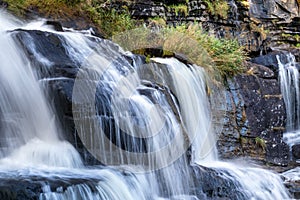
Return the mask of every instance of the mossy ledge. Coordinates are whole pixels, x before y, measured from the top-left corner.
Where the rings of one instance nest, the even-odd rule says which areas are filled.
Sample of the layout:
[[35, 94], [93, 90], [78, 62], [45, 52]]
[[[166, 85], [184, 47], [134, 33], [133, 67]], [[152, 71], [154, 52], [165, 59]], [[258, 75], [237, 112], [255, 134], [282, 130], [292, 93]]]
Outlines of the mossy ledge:
[[[218, 71], [224, 76], [233, 76], [246, 70], [243, 63], [247, 58], [246, 54], [243, 48], [241, 47], [236, 39], [232, 39], [218, 38], [213, 35], [206, 33], [199, 24], [190, 25], [184, 23], [174, 27], [167, 24], [163, 17], [157, 17], [154, 19], [133, 19], [129, 10], [129, 6], [133, 2], [129, 1], [118, 1], [120, 6], [118, 9], [110, 6], [109, 1], [99, 1], [93, 0], [89, 1], [75, 0], [70, 1], [64, 0], [46, 0], [42, 1], [34, 0], [3, 0], [8, 3], [8, 10], [21, 17], [25, 17], [29, 15], [38, 15], [53, 20], [75, 22], [84, 21], [85, 26], [80, 26], [79, 28], [88, 28], [86, 26], [94, 27], [103, 37], [109, 38], [115, 34], [143, 26], [146, 24], [151, 27], [158, 26], [170, 32], [180, 32], [194, 38], [203, 49], [207, 51], [208, 55], [212, 58]], [[176, 5], [170, 5], [169, 8], [174, 10], [188, 12], [185, 4], [180, 4]], [[226, 1], [218, 2], [211, 5], [211, 9], [219, 10], [218, 9], [219, 4], [226, 5]], [[147, 57], [158, 56], [156, 55], [151, 55], [151, 51], [141, 51], [136, 53], [144, 54]], [[166, 55], [164, 53], [160, 56], [169, 57], [170, 53]], [[226, 18], [225, 14], [217, 13], [223, 17]]]

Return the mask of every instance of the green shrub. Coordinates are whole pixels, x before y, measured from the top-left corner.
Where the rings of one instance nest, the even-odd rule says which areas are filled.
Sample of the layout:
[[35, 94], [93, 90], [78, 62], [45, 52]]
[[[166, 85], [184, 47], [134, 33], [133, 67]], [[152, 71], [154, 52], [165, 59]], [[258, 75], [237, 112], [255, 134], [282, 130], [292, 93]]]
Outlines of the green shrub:
[[49, 16], [55, 17], [60, 16], [60, 17], [65, 16], [71, 16], [80, 11], [81, 11], [80, 6], [77, 6], [80, 4], [81, 0], [42, 0], [44, 1], [36, 0], [5, 0], [8, 4], [9, 5], [8, 9], [12, 12], [17, 15], [23, 15], [28, 8], [34, 8], [38, 9], [40, 13]]
[[168, 6], [172, 9], [174, 9], [176, 15], [180, 14], [178, 13], [183, 13], [186, 17], [188, 14], [188, 8], [186, 4], [177, 4], [179, 5], [174, 5]]
[[247, 58], [246, 54], [243, 47], [239, 45], [238, 41], [235, 39], [220, 39], [213, 36], [209, 35], [202, 30], [200, 26], [194, 25], [187, 26], [183, 25], [175, 28], [175, 30], [181, 32], [190, 36], [197, 40], [199, 45], [203, 47], [207, 52], [214, 62], [220, 73], [224, 76], [231, 76], [245, 71], [245, 67], [244, 67], [243, 63]]
[[266, 144], [265, 140], [259, 137], [256, 137], [255, 140], [256, 145], [260, 147], [264, 150], [266, 149]]
[[[219, 39], [206, 33], [198, 25], [182, 25], [175, 27], [168, 27], [162, 28], [154, 32], [146, 28], [136, 29], [120, 35], [113, 38], [115, 42], [116, 42], [129, 51], [138, 50], [136, 53], [145, 54], [145, 49], [162, 49], [162, 52], [171, 52], [178, 53], [185, 56], [189, 62], [194, 63], [207, 69], [207, 71], [225, 76], [231, 76], [246, 71], [243, 63], [247, 57], [242, 47], [239, 45], [237, 40], [227, 39]], [[148, 54], [144, 56], [149, 56]]]
[[100, 28], [103, 32], [106, 37], [111, 37], [111, 36], [121, 32], [135, 28], [135, 20], [131, 19], [130, 15], [129, 13], [125, 11], [121, 12], [118, 12], [114, 9], [97, 8], [96, 17], [98, 24]]
[[219, 16], [223, 18], [223, 19], [227, 19], [228, 15], [228, 11], [230, 7], [229, 6], [227, 1], [225, 0], [205, 0], [203, 1], [207, 4], [207, 8], [210, 13], [215, 16]]

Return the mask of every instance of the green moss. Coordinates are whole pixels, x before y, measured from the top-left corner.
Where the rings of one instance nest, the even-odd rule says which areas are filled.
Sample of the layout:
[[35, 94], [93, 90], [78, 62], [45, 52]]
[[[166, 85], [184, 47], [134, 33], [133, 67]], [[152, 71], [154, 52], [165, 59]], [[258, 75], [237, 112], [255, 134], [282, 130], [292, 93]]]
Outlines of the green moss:
[[250, 22], [250, 27], [251, 31], [255, 32], [260, 34], [261, 37], [264, 41], [266, 39], [270, 31], [266, 29], [265, 29], [263, 25], [258, 25], [253, 22], [251, 24]]
[[284, 41], [285, 40], [292, 41], [289, 43], [295, 47], [299, 48], [300, 46], [300, 35], [296, 34], [287, 34], [283, 33], [280, 35]]

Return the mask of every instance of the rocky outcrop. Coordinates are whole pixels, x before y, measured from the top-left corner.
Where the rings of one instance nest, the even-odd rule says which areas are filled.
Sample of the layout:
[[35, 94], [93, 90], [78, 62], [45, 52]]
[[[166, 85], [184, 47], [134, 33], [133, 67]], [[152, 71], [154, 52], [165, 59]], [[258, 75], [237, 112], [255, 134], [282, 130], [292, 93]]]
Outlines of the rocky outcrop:
[[238, 182], [231, 179], [230, 178], [226, 179], [226, 171], [218, 170], [201, 166], [194, 166], [192, 169], [194, 174], [196, 178], [195, 183], [197, 187], [201, 188], [202, 189], [197, 189], [196, 193], [199, 198], [202, 199], [240, 199], [240, 200], [249, 198], [240, 190], [241, 186]]
[[237, 38], [249, 53], [252, 58], [250, 63], [248, 63], [248, 72], [227, 80], [227, 89], [226, 93], [227, 107], [227, 113], [225, 117], [225, 125], [223, 131], [220, 135], [218, 144], [221, 155], [227, 158], [238, 156], [251, 156], [274, 164], [283, 165], [287, 165], [289, 161], [289, 148], [282, 140], [282, 136], [285, 129], [285, 124], [286, 116], [285, 112], [284, 101], [280, 91], [278, 80], [278, 66], [277, 55], [285, 62], [285, 50], [292, 52], [296, 55], [296, 59], [300, 61], [299, 50], [293, 48], [300, 42], [299, 15], [299, 3], [295, 0], [268, 0], [264, 1], [260, 0], [247, 1], [227, 0], [228, 9], [225, 15], [215, 11], [211, 10], [213, 1], [191, 0], [187, 3], [183, 3], [187, 8], [186, 13], [175, 12], [166, 4], [162, 2], [152, 1], [143, 2], [137, 1], [133, 1], [127, 5], [133, 17], [139, 19], [147, 19], [157, 17], [163, 17], [168, 24], [176, 25], [182, 23], [196, 22], [201, 24], [206, 31], [219, 37], [232, 38]]
[[210, 33], [218, 37], [237, 38], [242, 45], [249, 51], [250, 55], [255, 56], [268, 53], [276, 48], [283, 49], [297, 46], [300, 40], [299, 4], [297, 0], [254, 0], [250, 2], [246, 0], [226, 0], [228, 7], [224, 6], [217, 10], [212, 10], [213, 5], [213, 1], [193, 0], [187, 2], [173, 2], [174, 5], [180, 5], [187, 8], [184, 9], [180, 8], [176, 11], [168, 5], [168, 2], [147, 0], [149, 1], [111, 1], [110, 8], [121, 9], [124, 4], [129, 10], [132, 16], [137, 19], [148, 19], [160, 17], [165, 19], [169, 25], [176, 25], [184, 23], [192, 23], [194, 22], [201, 23], [204, 29]]
[[[73, 119], [72, 106], [72, 92], [74, 83], [77, 73], [83, 63], [79, 60], [74, 59], [68, 50], [65, 45], [66, 41], [63, 37], [56, 33], [46, 32], [35, 30], [23, 30], [19, 29], [11, 32], [12, 35], [20, 44], [34, 66], [34, 70], [46, 89], [48, 95], [53, 107], [56, 108], [57, 120], [65, 132], [64, 138], [73, 144], [80, 153], [84, 161], [91, 164], [99, 164], [88, 151], [87, 151], [77, 135]], [[92, 36], [90, 40], [93, 40]]]
[[261, 159], [274, 164], [283, 165], [287, 165], [289, 161], [289, 149], [287, 145], [282, 142], [282, 135], [285, 128], [285, 121], [286, 117], [284, 101], [281, 94], [277, 77], [271, 69], [264, 66], [252, 63], [247, 63], [248, 71], [244, 74], [236, 76], [232, 79], [227, 80], [227, 89], [226, 93], [227, 99], [227, 109], [226, 122], [218, 143], [220, 155], [221, 155], [225, 158], [229, 158], [237, 156], [250, 156], [254, 158]]
[[290, 20], [295, 17], [299, 17], [299, 10], [298, 1], [296, 0], [269, 0], [265, 1], [259, 0], [252, 0], [251, 3], [250, 12], [253, 17], [260, 19], [268, 20], [273, 19], [280, 19], [289, 21]]

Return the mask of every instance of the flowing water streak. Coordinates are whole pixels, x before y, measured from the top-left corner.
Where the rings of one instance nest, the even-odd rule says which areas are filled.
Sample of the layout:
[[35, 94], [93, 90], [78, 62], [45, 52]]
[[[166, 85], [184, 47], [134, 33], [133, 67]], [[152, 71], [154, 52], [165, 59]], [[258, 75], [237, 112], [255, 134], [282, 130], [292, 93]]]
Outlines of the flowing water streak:
[[282, 182], [281, 177], [276, 174], [266, 170], [258, 168], [252, 167], [236, 164], [226, 162], [222, 162], [218, 161], [219, 162], [209, 162], [204, 164], [204, 166], [209, 167], [218, 171], [220, 176], [226, 179], [232, 180], [237, 188], [248, 198], [246, 199], [259, 199], [263, 200], [282, 199], [289, 199], [288, 193], [285, 187]]
[[241, 27], [239, 19], [239, 15], [238, 8], [235, 2], [235, 0], [231, 0], [230, 2], [229, 0], [230, 7], [230, 11], [232, 14], [233, 20], [234, 18], [234, 23], [239, 30]]
[[[286, 127], [287, 132], [283, 134], [283, 139], [290, 147], [290, 159], [294, 158], [293, 157], [292, 152], [292, 146], [300, 143], [300, 130], [299, 132], [300, 124], [300, 102], [299, 79], [299, 73], [297, 67], [296, 68], [295, 56], [290, 53], [285, 54], [283, 58], [277, 55], [278, 64], [279, 68], [279, 72], [280, 86], [283, 97], [285, 103], [287, 120]], [[286, 57], [286, 61], [282, 60]]]
[[[57, 133], [59, 130], [56, 126], [53, 119], [53, 115], [42, 92], [31, 68], [31, 65], [25, 54], [21, 52], [7, 31], [18, 26], [18, 24], [13, 23], [11, 19], [7, 14], [0, 12], [1, 25], [0, 40], [0, 57], [1, 61], [0, 76], [0, 81], [1, 85], [0, 92], [0, 98], [1, 134], [1, 156], [5, 158], [0, 162], [19, 167], [24, 165], [38, 164], [52, 166], [58, 166], [77, 167], [82, 165], [79, 155], [72, 146], [60, 141]], [[45, 148], [48, 146], [53, 148]], [[64, 156], [64, 160], [60, 159]]]
[[174, 87], [175, 91], [174, 90], [175, 95], [178, 99], [180, 107], [180, 111], [187, 134], [188, 133], [190, 142], [193, 144], [192, 152], [192, 156], [193, 162], [202, 161], [210, 161], [217, 160], [216, 138], [213, 128], [212, 120], [209, 103], [206, 90], [207, 78], [204, 69], [198, 66], [190, 66], [188, 67], [184, 64], [175, 59], [163, 59], [155, 58], [154, 61], [165, 64], [170, 67], [170, 74], [173, 80]]
[[278, 64], [279, 68], [279, 73], [280, 83], [281, 89], [286, 107], [287, 117], [287, 122], [286, 127], [287, 131], [293, 131], [299, 129], [300, 123], [300, 102], [299, 81], [299, 73], [297, 68], [295, 64], [295, 57], [290, 53], [285, 55], [287, 60], [286, 64], [283, 64], [279, 56], [277, 55]]

